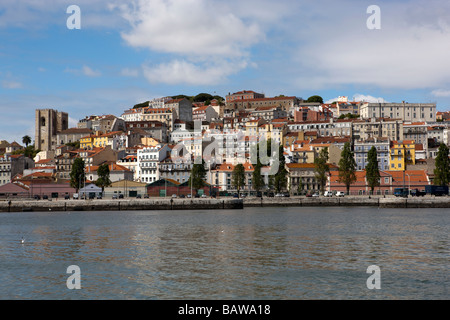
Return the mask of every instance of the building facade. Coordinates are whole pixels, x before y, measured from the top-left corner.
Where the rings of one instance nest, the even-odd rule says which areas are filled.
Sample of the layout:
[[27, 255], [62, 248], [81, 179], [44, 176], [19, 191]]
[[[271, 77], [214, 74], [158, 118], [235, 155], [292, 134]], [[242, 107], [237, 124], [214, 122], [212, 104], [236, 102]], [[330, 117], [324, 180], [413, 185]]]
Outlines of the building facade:
[[62, 112], [57, 111], [52, 109], [37, 109], [35, 112], [35, 149], [44, 151], [48, 151], [55, 150], [57, 146], [57, 134], [63, 131], [68, 129], [68, 113]]
[[361, 105], [360, 110], [361, 118], [367, 119], [374, 118], [383, 118], [388, 117], [392, 119], [400, 119], [406, 122], [436, 122], [436, 103], [411, 103], [403, 102], [401, 103], [369, 103]]

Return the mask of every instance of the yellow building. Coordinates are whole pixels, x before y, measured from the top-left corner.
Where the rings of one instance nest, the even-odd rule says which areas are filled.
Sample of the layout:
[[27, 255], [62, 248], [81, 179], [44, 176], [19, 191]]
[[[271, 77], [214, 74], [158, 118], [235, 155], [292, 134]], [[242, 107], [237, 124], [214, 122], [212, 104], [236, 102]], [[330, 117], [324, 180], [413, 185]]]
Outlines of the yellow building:
[[93, 148], [94, 136], [95, 135], [90, 135], [88, 136], [82, 137], [80, 140], [80, 148], [83, 149], [91, 149]]
[[174, 123], [174, 122], [177, 117], [174, 110], [169, 108], [147, 108], [142, 116], [142, 120], [145, 121], [158, 121], [164, 123], [165, 123], [169, 131], [173, 131], [172, 130]]
[[161, 143], [161, 142], [154, 138], [150, 137], [142, 137], [141, 140], [141, 144], [145, 146], [155, 147], [159, 144]]
[[259, 127], [259, 131], [260, 137], [264, 137], [267, 142], [270, 138], [272, 141], [276, 141], [280, 144], [284, 143], [283, 142], [283, 139], [288, 130], [286, 125], [282, 123], [281, 124], [277, 123], [278, 124], [267, 123], [269, 124], [264, 124]]
[[415, 165], [415, 140], [404, 140], [402, 141], [392, 141], [391, 145], [390, 154], [390, 170], [395, 171], [400, 171], [406, 170], [408, 165]]
[[257, 120], [252, 120], [248, 121], [245, 125], [245, 132], [246, 136], [259, 136], [259, 127], [265, 124], [266, 123], [265, 120], [261, 119], [255, 119]]
[[93, 137], [93, 143], [94, 147], [105, 147], [109, 144], [108, 143], [109, 136], [105, 134], [106, 135], [97, 135]]

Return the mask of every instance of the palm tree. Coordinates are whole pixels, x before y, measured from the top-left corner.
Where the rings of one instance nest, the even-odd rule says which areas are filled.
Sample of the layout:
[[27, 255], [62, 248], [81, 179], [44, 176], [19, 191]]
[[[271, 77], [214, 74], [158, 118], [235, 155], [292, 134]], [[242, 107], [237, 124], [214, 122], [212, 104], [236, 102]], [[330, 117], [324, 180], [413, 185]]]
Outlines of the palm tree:
[[27, 148], [28, 146], [32, 141], [31, 137], [30, 137], [27, 135], [26, 135], [22, 138], [22, 142], [26, 145]]

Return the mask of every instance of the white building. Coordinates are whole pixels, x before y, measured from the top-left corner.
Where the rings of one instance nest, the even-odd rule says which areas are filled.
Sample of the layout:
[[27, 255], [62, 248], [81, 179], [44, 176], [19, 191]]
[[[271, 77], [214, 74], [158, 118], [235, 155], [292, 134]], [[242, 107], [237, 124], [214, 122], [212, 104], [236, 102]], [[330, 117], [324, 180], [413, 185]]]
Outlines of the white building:
[[125, 157], [118, 160], [117, 163], [117, 164], [126, 168], [132, 172], [133, 174], [133, 179], [134, 181], [138, 181], [139, 179], [139, 174], [137, 156], [135, 155], [129, 155]]
[[392, 119], [400, 119], [404, 121], [415, 122], [419, 122], [423, 121], [428, 122], [436, 122], [436, 103], [407, 103], [403, 101], [402, 103], [368, 103], [361, 105], [360, 110], [361, 119], [380, 118], [388, 117]]
[[170, 156], [171, 150], [167, 145], [159, 145], [155, 147], [145, 147], [137, 150], [137, 163], [138, 177], [138, 181], [143, 182], [149, 183], [157, 181], [160, 179], [160, 176], [158, 168], [159, 163], [165, 159]]
[[10, 182], [12, 177], [11, 176], [11, 160], [9, 155], [3, 155], [5, 156], [0, 156], [0, 186], [4, 185]]

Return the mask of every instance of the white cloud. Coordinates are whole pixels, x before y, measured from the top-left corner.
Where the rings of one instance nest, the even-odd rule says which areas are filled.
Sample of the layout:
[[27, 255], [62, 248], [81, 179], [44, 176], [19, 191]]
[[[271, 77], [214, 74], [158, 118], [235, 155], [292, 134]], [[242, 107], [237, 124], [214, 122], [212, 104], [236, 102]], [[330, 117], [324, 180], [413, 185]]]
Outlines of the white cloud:
[[[168, 53], [172, 55], [165, 61], [153, 62], [151, 66], [145, 64], [142, 71], [145, 77], [152, 83], [207, 85], [223, 83], [227, 81], [227, 77], [255, 64], [250, 57], [250, 49], [256, 44], [266, 40], [263, 24], [264, 10], [255, 10], [255, 14], [249, 14], [253, 11], [236, 9], [242, 7], [238, 1], [224, 2], [212, 0], [139, 0], [130, 5], [110, 6], [120, 10], [122, 17], [128, 21], [131, 26], [130, 30], [121, 33], [122, 37], [129, 46], [139, 48], [145, 48], [155, 52]], [[272, 10], [277, 6], [271, 5]], [[243, 10], [248, 14], [242, 14]]]
[[353, 97], [353, 101], [357, 101], [358, 102], [363, 101], [361, 102], [380, 103], [387, 103], [388, 101], [381, 97], [374, 97], [370, 95], [356, 94]]
[[2, 87], [6, 89], [21, 89], [23, 87], [22, 83], [15, 81], [4, 80], [3, 82], [2, 80]]
[[88, 77], [97, 77], [101, 76], [101, 72], [97, 70], [94, 70], [88, 66], [84, 65], [81, 69], [77, 69], [67, 68], [63, 71], [66, 72], [71, 73], [77, 75], [84, 75]]
[[299, 28], [293, 36], [298, 44], [296, 52], [297, 60], [295, 65], [304, 71], [299, 74], [297, 85], [308, 85], [308, 87], [321, 88], [351, 84], [401, 89], [431, 88], [450, 82], [450, 60], [447, 55], [450, 50], [450, 20], [447, 13], [450, 8], [450, 2], [441, 0], [417, 0], [406, 3], [394, 2], [386, 2], [381, 5], [381, 30], [368, 30], [365, 23], [369, 16], [363, 6], [355, 6], [352, 0], [342, 1], [324, 1], [328, 9], [324, 11], [322, 6], [312, 6], [310, 12], [306, 11], [301, 22], [310, 28]]
[[83, 74], [89, 77], [97, 77], [101, 76], [101, 72], [96, 70], [94, 70], [89, 67], [85, 65], [82, 69]]
[[[384, 99], [385, 98], [379, 97], [374, 97], [370, 95], [359, 94], [355, 94], [352, 98], [348, 97], [349, 101], [361, 102], [380, 103], [384, 103], [389, 102]], [[328, 104], [334, 102], [338, 100], [338, 97], [334, 98], [329, 100], [324, 103]]]
[[154, 51], [187, 55], [204, 56], [215, 55], [233, 57], [245, 55], [245, 49], [262, 40], [264, 35], [256, 23], [246, 23], [235, 14], [229, 7], [227, 11], [219, 11], [214, 5], [218, 2], [203, 0], [176, 0], [172, 1], [162, 0], [139, 0], [134, 8], [124, 5], [120, 7], [123, 16], [133, 28], [128, 32], [123, 32], [122, 37], [130, 46], [147, 48]]
[[225, 81], [226, 77], [239, 71], [247, 67], [246, 61], [234, 62], [223, 61], [214, 63], [204, 63], [196, 64], [183, 60], [174, 60], [170, 62], [153, 67], [145, 65], [143, 67], [144, 76], [152, 83], [156, 83], [160, 82], [168, 84], [178, 84], [183, 83], [193, 85], [214, 85]]
[[77, 127], [78, 121], [77, 119], [76, 121], [76, 119], [69, 116], [69, 122], [68, 124], [69, 128], [73, 128]]
[[120, 73], [122, 76], [129, 77], [138, 77], [140, 73], [141, 72], [137, 69], [129, 68], [123, 68]]
[[432, 91], [432, 95], [436, 97], [450, 97], [450, 90], [437, 89]]

